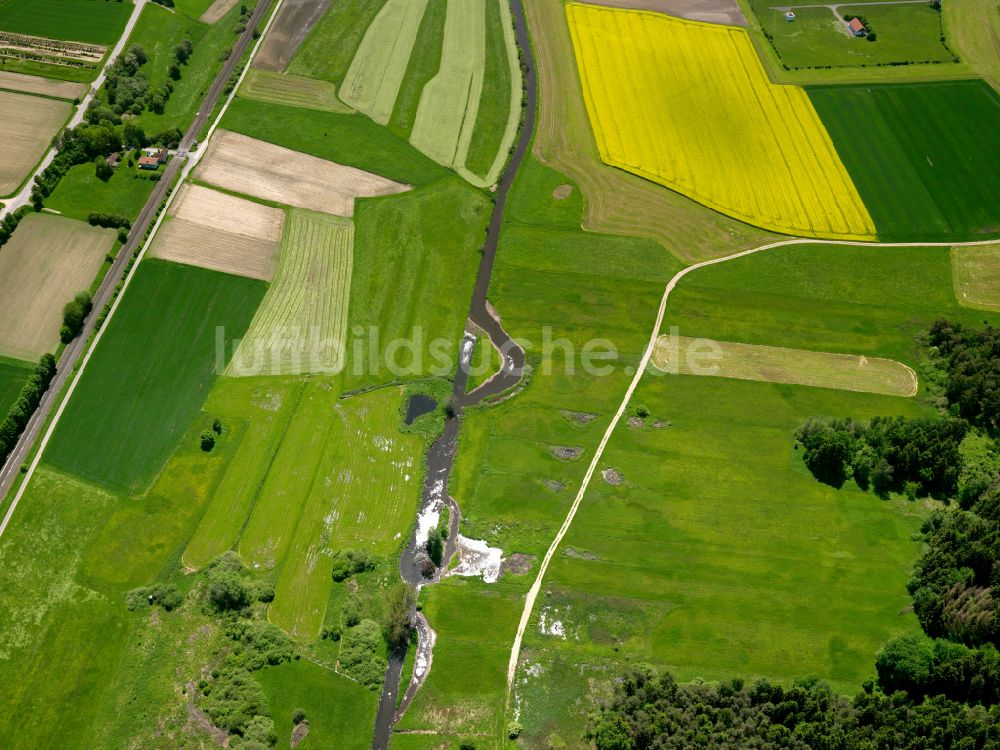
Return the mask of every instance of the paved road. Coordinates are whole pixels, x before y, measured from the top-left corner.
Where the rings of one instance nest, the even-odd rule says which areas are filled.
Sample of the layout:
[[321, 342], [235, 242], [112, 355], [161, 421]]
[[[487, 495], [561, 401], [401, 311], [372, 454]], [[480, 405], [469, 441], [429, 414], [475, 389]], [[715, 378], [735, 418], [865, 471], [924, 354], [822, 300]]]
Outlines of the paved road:
[[[88, 92], [81, 101], [76, 111], [66, 127], [72, 129], [81, 123], [91, 102], [106, 79], [108, 69], [122, 51], [137, 22], [143, 8], [150, 0], [135, 0], [135, 6], [119, 40], [108, 57], [98, 76], [92, 84]], [[41, 174], [51, 163], [58, 151], [54, 148], [49, 151], [18, 193], [11, 198], [3, 200], [4, 206], [0, 208], [0, 220], [7, 213], [12, 212], [23, 206], [28, 204], [35, 177]]]
[[[122, 279], [129, 261], [144, 241], [147, 230], [157, 218], [157, 210], [187, 160], [178, 156], [169, 161], [164, 172], [133, 226], [126, 244], [122, 247], [94, 297], [93, 313], [86, 319], [82, 334], [65, 349], [59, 361], [56, 375], [14, 449], [0, 472], [0, 497], [5, 497], [10, 490], [21, 466], [27, 457], [53, 409], [57, 396], [62, 392], [74, 370], [74, 365], [84, 351], [95, 329], [97, 318], [106, 305], [111, 302], [116, 288]], [[185, 155], [195, 143], [217, 104], [225, 86], [252, 40], [254, 30], [270, 8], [273, 0], [260, 0], [244, 32], [234, 46], [231, 54], [209, 89], [194, 120], [184, 135], [178, 151]], [[4, 533], [27, 485], [27, 480], [19, 489], [0, 524], [0, 537]], [[40, 452], [32, 466], [32, 470], [40, 457]]]

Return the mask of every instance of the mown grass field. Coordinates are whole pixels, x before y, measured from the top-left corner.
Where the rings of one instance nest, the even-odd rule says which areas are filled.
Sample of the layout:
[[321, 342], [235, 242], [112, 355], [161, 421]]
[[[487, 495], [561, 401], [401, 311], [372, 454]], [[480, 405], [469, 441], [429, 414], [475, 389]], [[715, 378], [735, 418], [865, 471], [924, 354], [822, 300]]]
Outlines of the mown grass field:
[[251, 68], [239, 92], [241, 96], [255, 100], [311, 109], [344, 113], [351, 113], [351, 108], [343, 104], [336, 95], [336, 86], [330, 82]]
[[332, 4], [299, 48], [288, 67], [288, 73], [326, 80], [338, 84], [342, 82], [361, 43], [367, 29], [388, 0], [345, 0]]
[[[275, 600], [269, 611], [270, 619], [297, 638], [313, 639], [320, 633], [332, 584], [333, 554], [337, 550], [365, 548], [377, 556], [388, 555], [400, 547], [416, 513], [422, 487], [421, 454], [425, 443], [417, 436], [398, 433], [401, 389], [388, 388], [338, 402], [322, 412], [326, 419], [322, 442], [309, 441], [310, 449], [296, 437], [302, 430], [300, 416], [292, 420], [286, 442], [273, 465], [240, 547], [254, 549], [254, 536], [264, 527], [271, 533], [287, 527], [284, 519], [293, 514], [295, 526], [277, 579]], [[287, 496], [288, 476], [300, 477], [311, 471], [312, 475], [307, 494]], [[302, 404], [304, 408], [315, 408], [308, 390]], [[282, 540], [270, 535], [267, 540], [280, 545]]]
[[6, 357], [0, 357], [0, 415], [6, 416], [10, 408], [18, 399], [22, 389], [33, 369], [32, 363]]
[[73, 166], [59, 182], [56, 188], [45, 201], [45, 206], [69, 217], [86, 221], [91, 212], [111, 214], [135, 219], [155, 186], [154, 182], [145, 178], [134, 168], [129, 168], [126, 160], [114, 172], [111, 178], [106, 182], [97, 178], [94, 163], [89, 163]]
[[62, 40], [113, 46], [124, 28], [133, 7], [132, 3], [100, 0], [5, 0], [0, 3], [0, 29], [11, 32]]
[[414, 46], [397, 96], [389, 125], [392, 131], [408, 140], [412, 131], [422, 92], [426, 84], [437, 74], [440, 67], [448, 0], [428, 0]]
[[990, 0], [959, 0], [958, 2], [944, 3], [942, 9], [944, 28], [949, 42], [972, 69], [987, 80], [996, 91], [1000, 92], [1000, 57], [997, 53], [997, 41], [1000, 37], [1000, 9]]
[[229, 374], [280, 375], [318, 372], [337, 373], [343, 367], [346, 353], [348, 309], [353, 261], [354, 226], [352, 220], [301, 210], [292, 210], [285, 230], [275, 278], [253, 320], [230, 366]]
[[301, 660], [263, 671], [257, 678], [268, 697], [278, 739], [276, 746], [281, 750], [289, 748], [292, 729], [292, 713], [299, 708], [304, 709], [309, 725], [309, 733], [301, 747], [335, 747], [347, 750], [366, 750], [371, 744], [371, 728], [374, 724], [376, 706], [370, 691], [329, 669], [305, 660]]
[[[796, 18], [792, 23], [787, 22], [782, 11], [766, 8], [758, 8], [758, 18], [774, 38], [774, 42], [783, 63], [793, 68], [834, 66], [847, 67], [926, 62], [941, 63], [953, 68], [953, 55], [941, 40], [942, 30], [941, 12], [933, 9], [929, 3], [900, 5], [842, 5], [837, 7], [836, 15], [827, 7], [795, 8]], [[847, 34], [843, 15], [864, 15], [876, 32], [876, 41], [872, 42]]]
[[388, 0], [373, 20], [360, 44], [340, 87], [340, 97], [345, 103], [366, 114], [379, 124], [388, 125], [419, 32], [427, 0]]
[[159, 472], [179, 442], [225, 362], [217, 362], [216, 340], [218, 327], [224, 327], [223, 337], [226, 344], [243, 335], [267, 287], [263, 282], [152, 259], [143, 263], [67, 407], [46, 453], [46, 460], [54, 466], [117, 491], [142, 492]]
[[[539, 107], [533, 153], [549, 170], [529, 165], [517, 175], [519, 184], [531, 173], [533, 186], [546, 189], [537, 198], [544, 205], [551, 205], [551, 191], [560, 184], [572, 184], [584, 197], [583, 227], [592, 231], [654, 239], [676, 257], [691, 262], [721, 255], [766, 241], [767, 233], [716, 213], [683, 196], [603, 163], [595, 141], [584, 101], [564, 5], [543, 0], [526, 0], [525, 9], [537, 61], [539, 93]], [[562, 172], [566, 178], [556, 178], [554, 169]], [[524, 187], [514, 192], [523, 194], [530, 188]]]
[[[344, 376], [344, 390], [430, 374], [450, 376], [454, 369], [491, 205], [483, 194], [453, 176], [434, 185], [399, 195], [358, 201], [355, 217], [355, 251], [348, 330], [362, 329], [365, 333], [356, 351], [352, 342], [350, 366]], [[430, 343], [439, 337], [448, 341], [443, 349], [451, 363], [440, 371]], [[400, 338], [415, 342], [412, 350], [389, 351], [390, 343]], [[378, 327], [378, 339], [367, 336], [370, 326]], [[395, 365], [391, 370], [386, 364], [391, 355]]]
[[[567, 8], [586, 101], [603, 161], [683, 193], [718, 211], [751, 224], [783, 233], [814, 237], [871, 238], [876, 230], [819, 117], [801, 88], [771, 84], [744, 29], [685, 21], [660, 14], [570, 3]], [[643, 70], [640, 76], [628, 72], [636, 63]]]
[[902, 240], [965, 240], [1000, 234], [1000, 96], [981, 80], [899, 85], [810, 87], [809, 94], [873, 219], [880, 238]]
[[[447, 174], [447, 170], [420, 153], [405, 141], [362, 115], [324, 112], [283, 105], [236, 99], [227, 111], [222, 123], [223, 128], [336, 162], [352, 166], [395, 180], [413, 185], [425, 185]], [[287, 127], [287, 122], [296, 122], [296, 128]]]
[[991, 310], [1000, 310], [1000, 244], [984, 246], [953, 248], [951, 256], [952, 261], [955, 293], [959, 301], [964, 305]]

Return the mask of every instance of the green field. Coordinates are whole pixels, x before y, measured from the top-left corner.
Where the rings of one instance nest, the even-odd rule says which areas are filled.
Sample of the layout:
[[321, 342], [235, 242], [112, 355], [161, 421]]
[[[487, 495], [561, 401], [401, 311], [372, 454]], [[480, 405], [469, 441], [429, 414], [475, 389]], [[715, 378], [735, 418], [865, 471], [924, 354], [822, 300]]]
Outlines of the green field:
[[409, 140], [416, 116], [422, 92], [427, 83], [437, 74], [440, 67], [447, 6], [447, 0], [428, 0], [417, 37], [416, 43], [411, 54], [405, 76], [399, 89], [389, 126], [392, 131]]
[[[942, 32], [941, 13], [927, 4], [893, 5], [837, 5], [836, 15], [827, 7], [809, 7], [795, 8], [796, 20], [790, 23], [785, 20], [784, 11], [768, 7], [758, 8], [758, 18], [773, 38], [782, 62], [792, 68], [852, 67], [909, 63], [952, 63], [954, 55], [941, 40]], [[876, 33], [876, 41], [851, 36], [845, 28], [843, 15], [864, 15]]]
[[[325, 159], [352, 166], [392, 179], [413, 185], [424, 185], [447, 174], [445, 169], [417, 151], [405, 141], [361, 115], [324, 112], [283, 105], [237, 99], [227, 111], [221, 127]], [[287, 127], [287, 122], [296, 122], [296, 128]]]
[[369, 26], [388, 0], [343, 0], [332, 4], [297, 51], [287, 68], [288, 73], [326, 80], [338, 84], [342, 82]]
[[147, 179], [135, 168], [128, 168], [126, 159], [114, 172], [111, 178], [106, 182], [97, 178], [93, 162], [73, 166], [59, 182], [56, 188], [45, 201], [45, 206], [72, 218], [86, 220], [91, 212], [104, 213], [127, 217], [132, 220], [137, 217], [156, 184]]
[[[358, 357], [352, 341], [350, 366], [345, 374], [345, 390], [428, 374], [451, 375], [454, 369], [490, 207], [484, 195], [453, 176], [422, 189], [390, 197], [358, 200], [355, 217], [355, 255], [348, 329], [365, 331]], [[435, 338], [447, 339], [443, 353], [450, 358], [450, 365], [440, 372], [431, 345]], [[388, 368], [390, 342], [404, 339], [415, 342], [413, 353], [404, 348], [393, 357], [395, 373]], [[378, 340], [366, 335], [372, 325], [378, 328]]]
[[366, 114], [382, 126], [388, 124], [401, 85], [406, 74], [412, 51], [421, 27], [421, 22], [428, 0], [388, 0], [370, 25], [340, 86], [340, 97], [345, 103]]
[[223, 326], [226, 343], [242, 336], [267, 287], [263, 282], [150, 259], [142, 265], [65, 411], [46, 453], [46, 460], [54, 466], [110, 488], [130, 492], [143, 491], [161, 469], [195, 415], [217, 375], [216, 326]]
[[284, 664], [261, 672], [257, 677], [267, 696], [278, 736], [276, 747], [282, 750], [290, 746], [289, 740], [292, 730], [292, 712], [298, 708], [304, 709], [309, 725], [309, 734], [300, 746], [304, 748], [334, 747], [345, 750], [367, 750], [371, 743], [371, 728], [374, 724], [376, 706], [372, 693], [354, 682], [314, 663], [303, 660]]
[[33, 364], [5, 357], [0, 357], [0, 421], [4, 418], [20, 395], [22, 389], [33, 369]]
[[131, 3], [102, 0], [0, 0], [0, 30], [55, 39], [113, 46], [124, 28], [133, 7]]
[[336, 94], [336, 86], [330, 82], [251, 68], [239, 91], [240, 96], [261, 101], [332, 112], [350, 113], [351, 108], [341, 103]]
[[1000, 235], [1000, 96], [980, 80], [920, 84], [812, 87], [808, 91], [883, 240], [965, 240]]
[[317, 372], [336, 373], [343, 367], [347, 340], [348, 307], [353, 259], [354, 226], [352, 220], [293, 208], [286, 223], [275, 278], [254, 318], [230, 366], [229, 373], [235, 375], [279, 375]]

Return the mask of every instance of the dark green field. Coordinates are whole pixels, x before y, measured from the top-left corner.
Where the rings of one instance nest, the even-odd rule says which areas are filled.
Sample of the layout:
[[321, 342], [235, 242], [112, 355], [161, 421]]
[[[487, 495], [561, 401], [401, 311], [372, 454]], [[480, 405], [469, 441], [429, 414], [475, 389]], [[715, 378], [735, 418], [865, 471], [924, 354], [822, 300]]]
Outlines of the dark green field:
[[400, 87], [389, 127], [395, 132], [408, 140], [414, 124], [421, 94], [425, 85], [437, 74], [440, 66], [447, 4], [445, 0], [430, 0], [427, 6], [405, 76]]
[[10, 408], [17, 399], [32, 370], [32, 364], [9, 358], [0, 357], [0, 421], [4, 418]]
[[[447, 170], [421, 154], [403, 140], [362, 115], [325, 112], [237, 98], [227, 111], [221, 127], [289, 148], [366, 170], [388, 178], [414, 185], [422, 185], [449, 174]], [[288, 127], [288, 122], [294, 122], [296, 127]]]
[[112, 489], [133, 492], [142, 491], [158, 473], [203, 402], [216, 376], [216, 328], [223, 325], [226, 340], [242, 337], [267, 287], [263, 282], [150, 259], [142, 265], [64, 414], [45, 457], [52, 465]]
[[0, 0], [0, 30], [55, 39], [105, 45], [113, 45], [117, 40], [133, 8], [131, 3], [102, 0]]
[[810, 87], [810, 96], [875, 223], [880, 239], [901, 241], [978, 239], [1000, 234], [1000, 97], [983, 81], [955, 81], [949, 82], [894, 85]]
[[511, 79], [507, 48], [504, 37], [503, 22], [498, 3], [486, 2], [486, 61], [483, 87], [472, 141], [466, 165], [469, 170], [478, 175], [488, 174], [502, 144], [510, 110], [510, 99]]

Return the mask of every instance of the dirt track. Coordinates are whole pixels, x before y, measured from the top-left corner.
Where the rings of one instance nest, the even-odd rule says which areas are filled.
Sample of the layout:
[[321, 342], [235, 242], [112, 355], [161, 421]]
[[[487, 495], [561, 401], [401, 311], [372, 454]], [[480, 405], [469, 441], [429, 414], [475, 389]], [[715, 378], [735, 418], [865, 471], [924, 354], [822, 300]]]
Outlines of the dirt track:
[[654, 11], [681, 18], [717, 24], [746, 27], [747, 21], [736, 0], [584, 0], [589, 3], [611, 7]]

